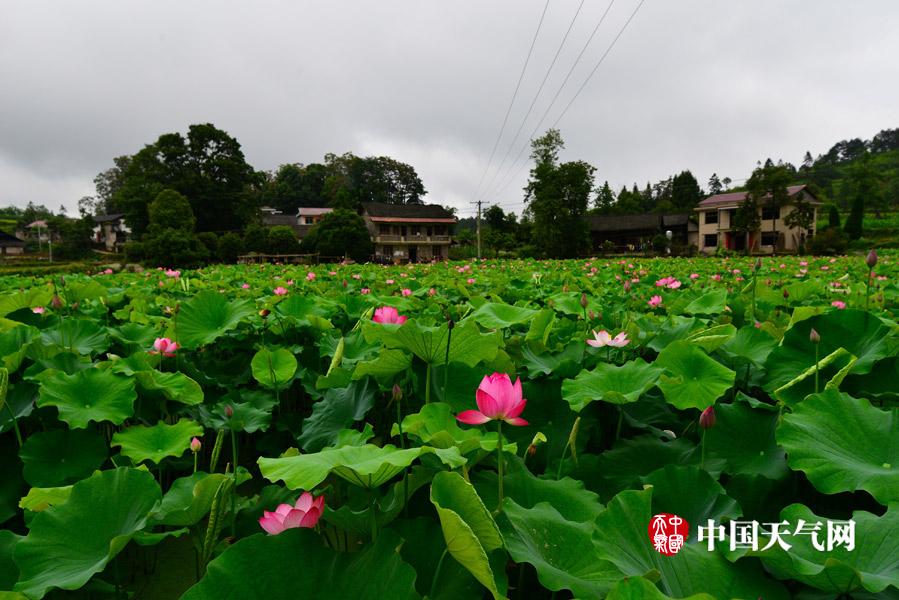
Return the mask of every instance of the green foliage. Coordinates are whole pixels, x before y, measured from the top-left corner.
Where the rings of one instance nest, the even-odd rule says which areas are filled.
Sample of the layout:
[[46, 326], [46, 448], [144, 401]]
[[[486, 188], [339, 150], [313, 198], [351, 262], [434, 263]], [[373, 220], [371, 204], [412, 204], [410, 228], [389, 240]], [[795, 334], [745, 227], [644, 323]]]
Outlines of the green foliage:
[[338, 209], [325, 215], [319, 223], [313, 227], [303, 243], [305, 247], [323, 256], [336, 257], [348, 256], [358, 262], [365, 262], [369, 260], [374, 250], [369, 233], [362, 218], [357, 214], [348, 210]]
[[297, 254], [301, 248], [295, 232], [290, 226], [275, 226], [268, 230], [266, 251], [272, 254]]
[[168, 229], [179, 230], [185, 232], [193, 232], [196, 222], [192, 208], [187, 198], [175, 190], [165, 189], [158, 194], [148, 208], [149, 222], [148, 231], [153, 232]]
[[830, 204], [828, 212], [828, 227], [835, 229], [840, 229], [841, 227], [840, 215], [838, 207], [834, 204]]
[[227, 264], [232, 264], [237, 262], [238, 257], [244, 253], [244, 243], [241, 237], [237, 233], [229, 232], [218, 238], [218, 243], [216, 251], [218, 260]]
[[851, 210], [844, 227], [845, 234], [849, 241], [853, 241], [862, 237], [863, 233], [863, 221], [865, 208], [865, 198], [860, 192], [853, 198]]
[[810, 241], [809, 250], [816, 255], [837, 255], [845, 253], [848, 242], [846, 236], [841, 229], [837, 226], [818, 231], [817, 235]]
[[255, 223], [251, 223], [246, 228], [243, 236], [244, 250], [247, 252], [264, 253], [268, 252], [269, 243], [268, 238], [270, 229]]

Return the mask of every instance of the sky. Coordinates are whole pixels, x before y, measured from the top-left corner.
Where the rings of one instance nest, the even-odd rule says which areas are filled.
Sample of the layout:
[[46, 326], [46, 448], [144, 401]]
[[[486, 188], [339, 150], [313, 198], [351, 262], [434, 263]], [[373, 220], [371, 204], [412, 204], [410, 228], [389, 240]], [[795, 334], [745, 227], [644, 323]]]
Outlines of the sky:
[[[80, 197], [94, 193], [92, 177], [111, 166], [114, 156], [135, 153], [163, 133], [187, 130], [190, 124], [211, 122], [238, 139], [249, 163], [263, 171], [283, 164], [320, 162], [326, 152], [389, 156], [415, 166], [428, 192], [424, 201], [457, 207], [461, 217], [472, 215], [477, 199], [520, 213], [528, 171], [528, 140], [555, 124], [566, 142], [561, 160], [585, 160], [596, 167], [597, 184], [644, 186], [689, 168], [704, 187], [713, 172], [739, 183], [766, 157], [800, 163], [805, 152], [824, 153], [837, 141], [855, 137], [868, 139], [882, 129], [899, 127], [899, 3], [892, 0], [857, 2], [812, 0], [613, 0], [496, 0], [260, 1], [146, 0], [4, 0], [0, 5], [0, 206], [36, 203], [74, 213]], [[498, 138], [510, 101], [512, 107], [502, 136]]]

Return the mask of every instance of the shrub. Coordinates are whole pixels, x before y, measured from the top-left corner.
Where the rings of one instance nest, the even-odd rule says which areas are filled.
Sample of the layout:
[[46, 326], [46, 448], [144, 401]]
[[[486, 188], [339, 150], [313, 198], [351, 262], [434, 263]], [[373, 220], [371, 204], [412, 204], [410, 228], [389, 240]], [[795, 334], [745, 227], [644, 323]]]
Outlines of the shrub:
[[807, 246], [813, 255], [826, 255], [841, 254], [845, 252], [847, 248], [847, 239], [845, 234], [838, 228], [831, 227], [817, 233]]
[[268, 231], [267, 252], [273, 254], [294, 254], [300, 251], [299, 242], [293, 229], [288, 226], [275, 226]]
[[325, 215], [319, 223], [314, 226], [304, 241], [304, 246], [324, 256], [348, 256], [357, 262], [365, 262], [369, 261], [373, 252], [373, 245], [367, 228], [361, 216], [349, 210], [337, 209]]
[[240, 255], [244, 253], [244, 243], [240, 236], [235, 233], [226, 233], [218, 239], [217, 256], [220, 261], [224, 263], [235, 263]]
[[848, 215], [844, 229], [846, 235], [850, 241], [860, 239], [863, 233], [864, 205], [864, 200], [861, 194], [857, 194], [854, 199], [851, 208], [849, 216]]
[[144, 262], [149, 262], [159, 266], [163, 266], [183, 268], [190, 268], [199, 266], [209, 258], [209, 252], [196, 235], [180, 230], [168, 228], [145, 237], [141, 243], [144, 255]]
[[253, 223], [246, 227], [243, 238], [244, 251], [249, 252], [264, 253], [268, 251], [268, 242], [269, 230], [261, 225]]
[[217, 254], [218, 242], [219, 236], [212, 232], [199, 232], [197, 237], [207, 250], [210, 256], [214, 256]]

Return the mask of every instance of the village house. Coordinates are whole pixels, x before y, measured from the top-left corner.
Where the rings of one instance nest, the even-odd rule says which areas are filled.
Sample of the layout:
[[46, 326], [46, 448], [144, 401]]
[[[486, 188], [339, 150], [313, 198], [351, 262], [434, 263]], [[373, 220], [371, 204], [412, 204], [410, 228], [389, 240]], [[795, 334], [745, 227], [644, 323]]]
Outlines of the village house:
[[261, 219], [263, 225], [267, 227], [282, 226], [287, 226], [293, 229], [298, 239], [302, 240], [308, 235], [314, 225], [321, 221], [324, 215], [331, 212], [334, 209], [319, 207], [300, 207], [296, 215], [283, 214], [281, 211], [267, 207], [263, 207]]
[[586, 218], [590, 232], [593, 250], [603, 250], [610, 246], [612, 250], [628, 252], [641, 251], [651, 249], [654, 236], [671, 234], [671, 245], [686, 247], [697, 244], [697, 225], [685, 214], [662, 214], [646, 213], [644, 214], [618, 215], [588, 215]]
[[457, 222], [456, 218], [442, 206], [429, 204], [392, 204], [368, 202], [362, 204], [362, 216], [370, 233], [375, 249], [375, 260], [388, 262], [414, 262], [447, 259], [451, 239], [452, 228]]
[[[738, 208], [747, 197], [747, 192], [731, 192], [714, 195], [702, 200], [696, 209], [699, 217], [699, 230], [698, 234], [699, 250], [704, 253], [714, 253], [718, 247], [734, 251], [749, 251], [753, 253], [770, 253], [777, 252], [797, 252], [804, 243], [815, 236], [818, 209], [822, 204], [809, 190], [806, 185], [796, 185], [787, 187], [789, 201], [777, 210], [767, 206], [764, 197], [760, 200], [758, 209], [761, 224], [758, 230], [753, 232], [738, 232], [733, 230], [733, 220]], [[784, 218], [794, 210], [796, 203], [801, 201], [807, 203], [813, 210], [813, 218], [809, 229], [804, 230], [788, 227]]]
[[129, 239], [131, 231], [124, 220], [124, 214], [118, 213], [119, 214], [98, 215], [94, 217], [95, 225], [93, 229], [94, 239], [95, 243], [104, 247], [108, 252], [119, 252], [123, 251], [124, 245]]
[[22, 255], [24, 251], [25, 242], [22, 240], [6, 232], [0, 231], [0, 255], [4, 256], [11, 255]]

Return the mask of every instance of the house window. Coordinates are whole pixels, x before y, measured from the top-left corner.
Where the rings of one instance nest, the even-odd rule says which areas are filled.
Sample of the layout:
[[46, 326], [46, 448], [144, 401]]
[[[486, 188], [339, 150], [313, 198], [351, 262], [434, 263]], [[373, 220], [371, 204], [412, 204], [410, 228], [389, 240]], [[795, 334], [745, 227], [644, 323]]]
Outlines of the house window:
[[718, 214], [716, 209], [711, 211], [707, 211], [703, 214], [705, 215], [704, 220], [704, 224], [718, 224]]
[[703, 247], [717, 247], [717, 234], [704, 234]]
[[766, 232], [762, 232], [761, 239], [761, 246], [774, 246], [777, 240], [777, 232], [772, 232], [768, 231]]
[[762, 220], [772, 220], [780, 218], [780, 209], [775, 207], [765, 206], [762, 209]]
[[388, 256], [392, 256], [393, 254], [393, 246], [384, 246], [383, 249], [383, 255]]

